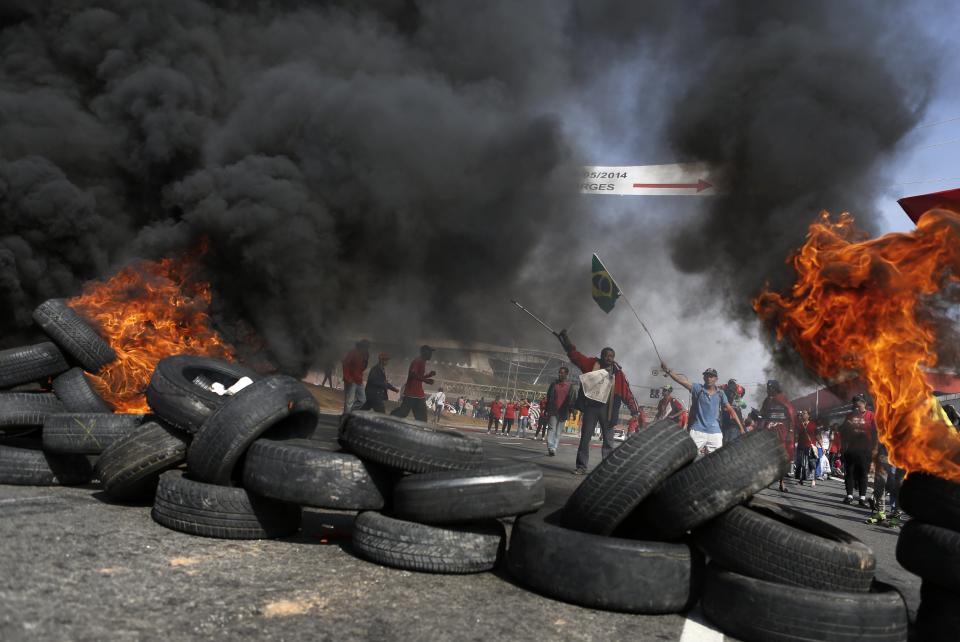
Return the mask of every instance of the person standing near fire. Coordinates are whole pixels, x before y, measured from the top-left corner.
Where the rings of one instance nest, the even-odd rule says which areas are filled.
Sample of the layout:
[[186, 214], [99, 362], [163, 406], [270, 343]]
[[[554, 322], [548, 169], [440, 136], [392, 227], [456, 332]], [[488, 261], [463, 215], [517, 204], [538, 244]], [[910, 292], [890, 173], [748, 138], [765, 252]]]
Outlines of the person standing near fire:
[[515, 419], [516, 417], [516, 404], [514, 400], [508, 400], [505, 407], [503, 429], [501, 435], [509, 435]]
[[660, 421], [665, 419], [669, 419], [675, 422], [682, 428], [686, 428], [688, 416], [683, 404], [680, 400], [673, 396], [673, 386], [668, 384], [661, 388], [661, 396], [657, 406], [655, 421]]
[[420, 356], [412, 361], [408, 370], [408, 377], [403, 390], [403, 398], [400, 406], [390, 414], [404, 419], [412, 412], [416, 420], [427, 422], [427, 415], [426, 399], [423, 387], [424, 383], [433, 385], [434, 381], [435, 371], [425, 372], [426, 364], [430, 359], [434, 351], [432, 347], [423, 344], [420, 349]]
[[385, 369], [390, 359], [389, 353], [381, 352], [378, 356], [378, 363], [371, 368], [368, 374], [365, 390], [366, 402], [361, 409], [366, 410], [371, 410], [381, 413], [385, 413], [385, 404], [388, 398], [388, 390], [396, 392], [400, 390], [388, 381]]
[[356, 343], [354, 348], [347, 353], [342, 362], [344, 386], [344, 400], [343, 415], [363, 406], [366, 400], [363, 383], [364, 373], [367, 367], [369, 358], [369, 340], [362, 339]]
[[[760, 408], [760, 428], [767, 430], [773, 430], [777, 433], [790, 461], [793, 461], [794, 443], [794, 431], [797, 424], [797, 412], [790, 401], [780, 387], [780, 382], [775, 379], [770, 379], [767, 383], [767, 398], [763, 400], [763, 404]], [[787, 487], [783, 485], [783, 477], [780, 477], [780, 493], [787, 493]]]
[[857, 394], [852, 398], [853, 408], [845, 419], [841, 429], [841, 436], [843, 447], [844, 478], [846, 493], [844, 503], [852, 504], [855, 487], [859, 494], [859, 506], [867, 506], [867, 477], [873, 451], [876, 444], [876, 430], [873, 412], [867, 409], [866, 398], [863, 394]]
[[815, 473], [818, 459], [816, 423], [811, 420], [808, 410], [799, 410], [798, 415], [798, 422], [796, 432], [796, 450], [794, 470], [795, 478], [802, 486], [805, 480], [809, 480], [812, 486], [816, 486], [816, 477]]
[[[731, 412], [731, 407], [724, 392], [717, 386], [718, 374], [714, 368], [708, 368], [702, 373], [703, 383], [691, 383], [686, 376], [673, 372], [665, 363], [661, 362], [661, 369], [676, 382], [690, 391], [692, 396], [691, 413], [688, 425], [689, 432], [695, 443], [698, 451], [712, 452], [722, 446], [722, 433], [720, 423], [720, 410]], [[738, 417], [734, 414], [740, 430], [743, 431], [743, 426]]]
[[527, 430], [529, 426], [529, 414], [530, 404], [527, 399], [522, 399], [518, 404], [518, 412], [519, 416], [518, 423], [518, 429], [517, 434], [519, 438], [526, 438]]
[[498, 394], [496, 395], [494, 400], [490, 406], [488, 420], [487, 433], [497, 434], [499, 430], [499, 425], [502, 412], [502, 403]]
[[745, 392], [742, 386], [739, 385], [735, 379], [731, 378], [725, 385], [721, 386], [729, 404], [730, 410], [725, 410], [721, 417], [721, 427], [724, 445], [731, 443], [738, 438], [744, 433], [741, 400]]
[[615, 351], [609, 347], [603, 347], [599, 357], [588, 357], [578, 351], [568, 336], [566, 330], [562, 330], [558, 337], [571, 362], [580, 369], [584, 375], [601, 370], [606, 370], [614, 379], [606, 401], [591, 399], [584, 394], [580, 395], [583, 413], [583, 419], [580, 432], [580, 442], [577, 454], [574, 475], [586, 475], [589, 458], [590, 440], [595, 428], [599, 426], [603, 443], [601, 454], [603, 459], [610, 455], [614, 447], [614, 427], [618, 423], [620, 410], [623, 403], [627, 404], [632, 418], [638, 418], [640, 414], [639, 407], [633, 395], [628, 381], [622, 369], [615, 360]]

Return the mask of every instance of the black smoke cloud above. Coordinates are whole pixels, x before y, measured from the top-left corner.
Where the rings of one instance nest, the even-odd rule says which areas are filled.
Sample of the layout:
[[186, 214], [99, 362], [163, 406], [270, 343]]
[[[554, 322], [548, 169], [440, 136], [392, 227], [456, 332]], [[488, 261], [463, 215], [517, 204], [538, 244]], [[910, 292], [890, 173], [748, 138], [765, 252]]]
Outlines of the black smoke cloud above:
[[[597, 223], [575, 192], [582, 154], [564, 121], [565, 105], [591, 91], [591, 65], [610, 56], [650, 56], [672, 62], [662, 75], [674, 90], [658, 92], [674, 115], [666, 144], [683, 160], [709, 160], [722, 167], [733, 189], [694, 231], [679, 235], [674, 252], [678, 265], [691, 272], [717, 266], [741, 305], [764, 273], [803, 238], [796, 221], [871, 183], [875, 159], [895, 145], [917, 114], [919, 102], [895, 71], [909, 68], [910, 57], [888, 63], [883, 47], [889, 13], [872, 9], [842, 38], [842, 13], [821, 2], [809, 14], [760, 4], [628, 2], [492, 2], [386, 1], [371, 3], [278, 1], [253, 3], [176, 0], [161, 3], [50, 1], [5, 4], [0, 15], [0, 320], [7, 344], [26, 336], [31, 308], [45, 298], [75, 294], [84, 281], [105, 276], [133, 258], [159, 258], [210, 239], [205, 265], [216, 292], [216, 317], [229, 336], [236, 321], [252, 325], [279, 366], [295, 371], [315, 361], [333, 338], [363, 332], [386, 338], [445, 333], [465, 339], [505, 340], [519, 329], [502, 319], [512, 286], [528, 286], [527, 297], [544, 306], [585, 298], [585, 279], [570, 279], [557, 254], [588, 259], [590, 249], [643, 237], [649, 230]], [[833, 71], [819, 81], [809, 68], [827, 62]], [[857, 70], [846, 82], [834, 77], [849, 67]], [[604, 119], [603, 99], [595, 100], [596, 118]], [[805, 136], [797, 131], [799, 115], [808, 123]], [[804, 114], [790, 106], [813, 103]], [[842, 163], [838, 174], [821, 168]]]

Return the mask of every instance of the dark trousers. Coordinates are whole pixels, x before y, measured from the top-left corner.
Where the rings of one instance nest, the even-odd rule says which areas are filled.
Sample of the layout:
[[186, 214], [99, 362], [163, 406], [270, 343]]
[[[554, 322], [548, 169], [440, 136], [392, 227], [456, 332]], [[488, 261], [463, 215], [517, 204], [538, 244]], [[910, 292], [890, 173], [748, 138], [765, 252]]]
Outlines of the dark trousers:
[[496, 432], [499, 427], [499, 422], [498, 418], [495, 418], [493, 414], [489, 412], [488, 419], [487, 432], [492, 432], [490, 431]]
[[606, 458], [613, 449], [614, 445], [613, 434], [613, 427], [607, 419], [607, 404], [588, 400], [582, 415], [581, 435], [576, 460], [576, 468], [586, 469], [588, 464], [590, 444], [595, 428], [599, 424], [603, 440], [602, 452], [602, 458]]
[[392, 416], [403, 418], [407, 417], [412, 410], [416, 420], [427, 422], [427, 413], [426, 400], [423, 398], [417, 398], [404, 396], [400, 406], [391, 413]]
[[867, 496], [867, 478], [870, 462], [870, 451], [863, 449], [849, 449], [844, 452], [843, 460], [844, 468], [844, 477], [846, 492], [847, 496], [853, 496], [855, 484], [861, 497]]
[[727, 445], [740, 437], [739, 427], [734, 426], [732, 427], [728, 427], [722, 428], [722, 445]]
[[509, 434], [515, 419], [508, 418], [504, 418], [504, 424], [502, 432], [504, 434]]
[[366, 402], [361, 408], [361, 410], [372, 410], [379, 413], [385, 413], [385, 400], [381, 398], [373, 396], [368, 392]]

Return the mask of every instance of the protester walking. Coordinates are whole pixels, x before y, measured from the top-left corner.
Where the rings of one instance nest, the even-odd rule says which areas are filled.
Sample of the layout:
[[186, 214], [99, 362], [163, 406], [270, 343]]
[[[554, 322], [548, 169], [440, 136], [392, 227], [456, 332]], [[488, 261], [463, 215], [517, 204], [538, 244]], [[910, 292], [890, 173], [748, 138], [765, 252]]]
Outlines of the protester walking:
[[490, 405], [487, 429], [487, 433], [497, 434], [499, 432], [502, 409], [503, 405], [498, 394]]
[[[796, 411], [782, 389], [778, 380], [767, 380], [767, 395], [761, 407], [760, 413], [761, 417], [760, 428], [776, 432], [788, 455], [788, 461], [793, 461], [795, 449], [795, 428], [798, 422]], [[784, 479], [782, 476], [779, 480], [779, 492], [788, 492], [784, 484]]]
[[516, 417], [517, 411], [516, 402], [513, 400], [509, 400], [505, 406], [504, 419], [504, 426], [501, 434], [509, 436], [511, 430]]
[[571, 362], [579, 368], [584, 375], [605, 370], [612, 378], [612, 385], [606, 392], [606, 399], [595, 399], [587, 396], [586, 391], [580, 396], [583, 413], [583, 421], [574, 474], [586, 475], [589, 458], [590, 439], [596, 425], [600, 428], [603, 444], [601, 454], [604, 459], [611, 453], [614, 447], [614, 427], [618, 423], [620, 410], [623, 403], [627, 404], [631, 417], [636, 418], [640, 415], [639, 407], [630, 389], [629, 383], [622, 369], [615, 360], [615, 351], [609, 347], [602, 348], [599, 357], [588, 357], [578, 351], [567, 335], [565, 329], [557, 335]]
[[364, 372], [367, 368], [369, 356], [369, 340], [363, 339], [356, 343], [354, 348], [347, 353], [342, 362], [344, 385], [344, 400], [343, 415], [363, 406], [366, 401], [363, 384]]
[[867, 478], [871, 457], [876, 441], [876, 430], [873, 412], [867, 409], [865, 395], [859, 394], [853, 397], [854, 408], [846, 417], [841, 428], [843, 447], [843, 458], [846, 495], [844, 503], [851, 504], [855, 488], [859, 494], [859, 506], [867, 506], [866, 496], [867, 492]]
[[403, 398], [399, 407], [393, 411], [391, 415], [403, 418], [408, 416], [412, 410], [416, 420], [427, 422], [427, 412], [425, 394], [423, 387], [424, 383], [432, 385], [435, 371], [425, 372], [426, 363], [432, 358], [433, 348], [424, 344], [420, 349], [420, 356], [414, 359], [409, 366], [407, 379], [403, 391]]
[[445, 406], [445, 394], [443, 388], [439, 388], [437, 392], [432, 395], [431, 400], [434, 410], [434, 423], [438, 423]]
[[812, 487], [816, 485], [816, 477], [815, 473], [818, 459], [819, 459], [816, 448], [816, 424], [810, 420], [809, 412], [801, 409], [798, 413], [798, 422], [796, 432], [796, 439], [794, 475], [800, 485], [809, 480]]
[[543, 417], [540, 421], [547, 426], [546, 437], [548, 456], [555, 456], [559, 445], [559, 430], [565, 423], [576, 400], [576, 389], [568, 380], [569, 370], [565, 365], [558, 369], [558, 378], [549, 385], [543, 407]]
[[[712, 452], [722, 446], [722, 432], [720, 422], [720, 411], [732, 412], [731, 406], [722, 390], [717, 386], [718, 372], [711, 367], [702, 372], [703, 384], [691, 383], [686, 376], [673, 372], [665, 363], [661, 362], [661, 369], [676, 382], [691, 392], [692, 396], [689, 432], [699, 451]], [[740, 431], [744, 431], [738, 415], [733, 413]]]
[[[899, 491], [904, 475], [904, 469], [898, 469], [890, 464], [886, 446], [878, 440], [877, 451], [874, 467], [874, 477], [873, 512], [865, 522], [869, 524], [880, 524], [886, 526], [898, 526], [901, 515], [897, 505]], [[886, 511], [886, 495], [889, 490], [891, 512]]]
[[529, 410], [530, 406], [528, 400], [524, 399], [518, 403], [518, 438], [526, 438], [526, 435], [529, 423]]
[[367, 381], [365, 389], [366, 401], [362, 408], [364, 410], [372, 410], [379, 413], [385, 413], [385, 404], [388, 398], [388, 391], [399, 392], [399, 389], [388, 381], [385, 369], [390, 359], [389, 353], [381, 352], [378, 356], [378, 363], [373, 366], [370, 370], [367, 377]]

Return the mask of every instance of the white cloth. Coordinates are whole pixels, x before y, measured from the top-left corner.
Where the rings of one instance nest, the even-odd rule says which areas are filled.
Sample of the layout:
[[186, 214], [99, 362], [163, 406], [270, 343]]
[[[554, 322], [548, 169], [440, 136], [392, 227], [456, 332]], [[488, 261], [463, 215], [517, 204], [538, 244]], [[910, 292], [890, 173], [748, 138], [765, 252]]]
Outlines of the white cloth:
[[711, 433], [695, 430], [690, 430], [690, 437], [693, 439], [698, 451], [705, 447], [708, 453], [715, 451], [722, 446], [722, 433]]
[[590, 372], [581, 374], [579, 378], [581, 382], [581, 391], [583, 395], [592, 400], [605, 403], [609, 400], [614, 381], [614, 376], [604, 369], [601, 369]]
[[427, 406], [430, 408], [434, 408], [438, 407], [442, 409], [444, 408], [445, 400], [445, 394], [441, 390], [431, 395], [427, 402]]

